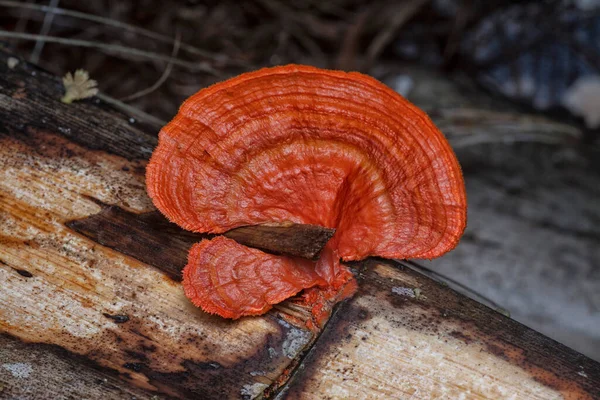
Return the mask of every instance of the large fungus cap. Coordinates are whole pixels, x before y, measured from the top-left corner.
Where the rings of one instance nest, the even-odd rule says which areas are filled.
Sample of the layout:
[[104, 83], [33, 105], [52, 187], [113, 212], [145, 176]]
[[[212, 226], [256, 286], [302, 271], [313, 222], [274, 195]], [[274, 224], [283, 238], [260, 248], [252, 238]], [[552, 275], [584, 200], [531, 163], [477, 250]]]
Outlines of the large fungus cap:
[[159, 145], [153, 154], [147, 170], [147, 189], [157, 208], [172, 221], [190, 231], [221, 233], [237, 226], [286, 221], [320, 225], [337, 229], [338, 248], [342, 259], [361, 259], [370, 255], [401, 258], [433, 258], [445, 253], [456, 245], [465, 227], [466, 219], [466, 196], [460, 168], [451, 147], [426, 114], [377, 80], [361, 74], [324, 70], [306, 66], [290, 65], [247, 73], [200, 91], [186, 101], [175, 118], [161, 130]]
[[[190, 231], [220, 233], [239, 226], [278, 222], [290, 222], [319, 225], [337, 229], [330, 246], [343, 260], [357, 260], [373, 255], [391, 258], [435, 258], [455, 247], [466, 225], [466, 195], [460, 167], [449, 144], [425, 113], [377, 80], [358, 73], [324, 70], [306, 66], [290, 65], [247, 73], [200, 91], [186, 101], [175, 118], [161, 130], [158, 145], [147, 168], [147, 189], [157, 208], [172, 221]], [[322, 277], [331, 284], [331, 277]]]

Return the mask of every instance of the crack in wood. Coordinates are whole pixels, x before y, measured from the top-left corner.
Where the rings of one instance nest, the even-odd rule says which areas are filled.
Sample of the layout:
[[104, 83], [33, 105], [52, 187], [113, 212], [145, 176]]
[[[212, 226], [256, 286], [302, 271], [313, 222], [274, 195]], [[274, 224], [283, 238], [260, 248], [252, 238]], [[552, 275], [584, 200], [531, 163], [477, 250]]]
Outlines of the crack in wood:
[[[319, 343], [321, 338], [328, 330], [331, 325], [335, 324], [338, 319], [338, 314], [343, 304], [350, 300], [347, 299], [335, 304], [326, 323], [318, 331], [314, 331], [314, 336], [312, 340], [292, 362], [283, 374], [268, 387], [264, 392], [265, 399], [283, 400], [291, 382], [300, 374], [305, 367], [304, 362], [313, 354], [315, 346]], [[353, 264], [357, 265], [359, 264], [364, 268], [364, 264], [359, 262], [354, 262]]]

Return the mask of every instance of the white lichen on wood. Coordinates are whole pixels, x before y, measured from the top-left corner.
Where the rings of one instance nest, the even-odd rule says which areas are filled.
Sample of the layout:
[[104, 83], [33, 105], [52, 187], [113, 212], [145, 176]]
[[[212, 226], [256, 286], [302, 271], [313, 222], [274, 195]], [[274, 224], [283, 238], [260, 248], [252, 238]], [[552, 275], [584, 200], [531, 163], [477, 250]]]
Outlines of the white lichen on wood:
[[415, 293], [413, 289], [404, 287], [392, 287], [391, 291], [395, 294], [402, 296], [406, 296], [408, 297], [415, 298]]
[[16, 378], [23, 379], [29, 378], [30, 374], [34, 371], [30, 364], [22, 363], [6, 363], [1, 366], [12, 374], [12, 376]]
[[257, 382], [258, 383], [244, 385], [240, 393], [243, 397], [248, 397], [251, 399], [255, 399], [260, 396], [269, 385], [263, 383]]
[[306, 345], [307, 345], [311, 338], [311, 333], [297, 328], [282, 320], [278, 320], [278, 323], [283, 326], [289, 330], [282, 345], [283, 354], [290, 359], [294, 359]]

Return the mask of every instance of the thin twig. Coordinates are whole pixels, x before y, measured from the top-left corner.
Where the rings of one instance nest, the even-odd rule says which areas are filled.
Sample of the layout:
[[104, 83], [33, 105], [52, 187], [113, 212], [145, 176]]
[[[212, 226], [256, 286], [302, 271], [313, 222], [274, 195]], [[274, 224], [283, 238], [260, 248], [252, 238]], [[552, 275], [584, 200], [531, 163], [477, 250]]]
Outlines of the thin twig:
[[336, 60], [336, 68], [344, 70], [356, 70], [356, 62], [360, 39], [368, 21], [373, 12], [373, 8], [369, 7], [360, 12], [353, 18], [346, 31]]
[[[55, 15], [53, 11], [59, 4], [59, 0], [50, 0], [49, 9], [45, 14], [41, 30], [40, 31], [40, 36], [47, 36], [49, 32]], [[39, 57], [43, 49], [45, 42], [41, 40], [38, 40], [30, 56], [29, 61], [32, 63], [37, 64], [39, 60]]]
[[580, 140], [581, 132], [578, 128], [565, 124], [550, 121], [544, 118], [527, 115], [517, 115], [509, 113], [465, 108], [461, 109], [446, 109], [437, 116], [436, 121], [446, 134], [451, 145], [455, 149], [487, 143], [496, 143], [511, 144], [521, 142], [531, 142], [555, 145]]
[[80, 47], [95, 48], [109, 52], [120, 53], [132, 56], [136, 56], [148, 59], [169, 62], [188, 69], [193, 72], [197, 72], [202, 71], [217, 76], [221, 76], [221, 74], [210, 66], [205, 62], [190, 62], [157, 53], [121, 45], [104, 43], [82, 40], [40, 35], [24, 33], [19, 33], [0, 30], [0, 37], [12, 39], [25, 40], [42, 41]]
[[[12, 1], [0, 0], [0, 6], [26, 9], [40, 11], [57, 15], [62, 15], [83, 20], [86, 20], [124, 30], [150, 38], [164, 43], [168, 43], [172, 44], [173, 39], [171, 37], [142, 28], [131, 25], [123, 22], [86, 13], [60, 8], [51, 8], [44, 5], [23, 3], [16, 1]], [[227, 60], [227, 58], [198, 48], [189, 44], [181, 43], [182, 50], [217, 61]]]
[[398, 5], [389, 10], [384, 10], [393, 16], [389, 24], [382, 29], [372, 41], [367, 50], [366, 67], [369, 68], [394, 37], [401, 27], [413, 17], [429, 0], [416, 0], [408, 2], [399, 2]]
[[[25, 31], [31, 12], [31, 9], [27, 8], [28, 7], [24, 7], [20, 10], [19, 15], [19, 17], [15, 26], [14, 32], [21, 32]], [[29, 3], [34, 0], [27, 0], [27, 4], [23, 4], [26, 5]]]
[[327, 58], [318, 43], [311, 37], [307, 33], [307, 27], [298, 20], [298, 15], [294, 10], [289, 8], [287, 5], [275, 0], [259, 0], [260, 4], [268, 10], [278, 16], [282, 25], [282, 29], [286, 31], [299, 42], [301, 46], [305, 48], [311, 55], [315, 59], [321, 61], [325, 60]]
[[156, 126], [160, 128], [167, 124], [167, 122], [144, 112], [119, 100], [113, 98], [102, 93], [99, 93], [95, 96], [103, 101], [113, 106], [123, 112], [129, 115], [134, 116], [141, 120]]
[[[125, 97], [119, 100], [124, 102], [133, 100], [144, 96], [151, 93], [160, 87], [168, 78], [171, 72], [174, 64], [170, 60], [163, 73], [159, 79], [151, 86], [147, 88]], [[181, 41], [181, 34], [179, 30], [177, 30], [176, 36], [173, 49], [171, 56], [171, 60], [177, 57]]]
[[555, 138], [547, 135], [531, 133], [515, 133], [509, 136], [500, 136], [498, 135], [481, 133], [463, 137], [457, 137], [449, 138], [448, 140], [453, 148], [456, 149], [483, 144], [499, 143], [503, 144], [526, 143], [538, 143], [552, 145], [556, 145], [565, 144], [565, 139], [558, 137]]
[[456, 53], [464, 33], [467, 23], [471, 17], [471, 4], [466, 2], [461, 2], [454, 19], [454, 22], [448, 36], [445, 47], [443, 51], [444, 60], [450, 60]]

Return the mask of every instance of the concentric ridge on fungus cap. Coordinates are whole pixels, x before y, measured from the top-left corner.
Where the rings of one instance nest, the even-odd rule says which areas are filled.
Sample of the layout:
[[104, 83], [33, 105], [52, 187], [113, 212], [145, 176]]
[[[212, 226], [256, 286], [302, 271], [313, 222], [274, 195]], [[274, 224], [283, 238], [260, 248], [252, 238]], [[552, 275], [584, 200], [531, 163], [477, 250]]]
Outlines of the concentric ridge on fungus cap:
[[[185, 102], [177, 115], [160, 133], [158, 145], [147, 168], [147, 189], [158, 209], [172, 221], [191, 231], [220, 233], [239, 226], [288, 221], [336, 228], [336, 233], [329, 247], [345, 260], [355, 260], [374, 255], [391, 258], [434, 258], [454, 248], [466, 226], [466, 197], [460, 167], [447, 141], [424, 113], [380, 82], [363, 74], [324, 70], [306, 66], [292, 65], [265, 69], [241, 75], [198, 92]], [[218, 277], [211, 284], [221, 284]]]

